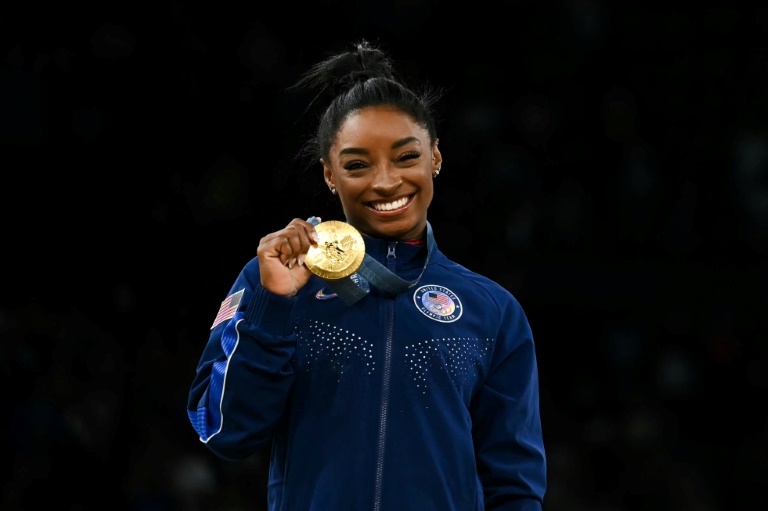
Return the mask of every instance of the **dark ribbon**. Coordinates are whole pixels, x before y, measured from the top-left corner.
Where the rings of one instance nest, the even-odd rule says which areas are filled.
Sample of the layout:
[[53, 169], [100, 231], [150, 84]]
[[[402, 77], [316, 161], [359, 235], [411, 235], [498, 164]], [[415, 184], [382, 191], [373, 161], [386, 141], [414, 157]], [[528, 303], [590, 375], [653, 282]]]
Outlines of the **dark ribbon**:
[[[367, 253], [366, 253], [360, 266], [356, 272], [347, 277], [339, 279], [325, 279], [340, 298], [348, 305], [352, 305], [367, 295], [370, 291], [370, 284], [386, 292], [397, 294], [412, 288], [419, 282], [425, 271], [434, 247], [434, 238], [431, 226], [427, 220], [426, 226], [427, 234], [427, 256], [422, 270], [417, 278], [411, 281], [407, 281], [398, 276]], [[319, 222], [316, 217], [310, 217], [307, 221], [316, 226]]]

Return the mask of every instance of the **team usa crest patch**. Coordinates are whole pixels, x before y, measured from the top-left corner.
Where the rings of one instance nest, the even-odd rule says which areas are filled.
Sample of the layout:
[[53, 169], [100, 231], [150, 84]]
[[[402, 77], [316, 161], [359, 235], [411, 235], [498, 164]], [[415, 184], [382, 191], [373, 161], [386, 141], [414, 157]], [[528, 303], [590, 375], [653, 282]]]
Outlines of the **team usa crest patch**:
[[439, 322], [450, 323], [456, 321], [461, 317], [463, 310], [462, 304], [456, 294], [446, 287], [438, 285], [425, 285], [418, 288], [414, 293], [414, 302], [417, 308], [426, 316], [431, 319]]

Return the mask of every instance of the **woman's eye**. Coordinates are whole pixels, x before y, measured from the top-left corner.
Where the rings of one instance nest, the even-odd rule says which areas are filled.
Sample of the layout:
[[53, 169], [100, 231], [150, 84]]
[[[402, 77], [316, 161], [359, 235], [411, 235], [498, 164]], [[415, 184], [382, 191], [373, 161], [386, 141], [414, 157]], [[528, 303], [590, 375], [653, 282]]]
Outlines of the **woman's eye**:
[[421, 156], [421, 153], [417, 152], [411, 152], [405, 154], [401, 156], [400, 160], [403, 161], [409, 160], [417, 158]]
[[352, 161], [354, 162], [349, 162], [344, 165], [343, 167], [347, 170], [356, 170], [360, 169], [365, 168], [366, 165], [362, 162], [358, 161]]

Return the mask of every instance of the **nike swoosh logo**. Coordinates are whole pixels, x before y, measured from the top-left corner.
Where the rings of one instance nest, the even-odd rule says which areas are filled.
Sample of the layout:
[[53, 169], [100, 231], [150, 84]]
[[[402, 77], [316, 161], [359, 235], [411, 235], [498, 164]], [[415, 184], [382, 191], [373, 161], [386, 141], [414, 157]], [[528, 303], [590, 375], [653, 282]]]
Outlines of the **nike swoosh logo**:
[[316, 294], [316, 299], [321, 300], [327, 300], [338, 297], [336, 293], [327, 293], [325, 292], [325, 288], [321, 288]]

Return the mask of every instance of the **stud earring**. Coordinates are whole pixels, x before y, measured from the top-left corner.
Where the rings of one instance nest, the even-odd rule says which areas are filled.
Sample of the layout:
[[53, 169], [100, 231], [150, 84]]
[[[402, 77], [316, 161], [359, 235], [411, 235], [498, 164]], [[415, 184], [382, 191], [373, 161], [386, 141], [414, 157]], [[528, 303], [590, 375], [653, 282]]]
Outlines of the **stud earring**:
[[334, 186], [330, 186], [329, 188], [331, 193], [334, 195], [336, 195], [337, 191], [335, 187]]
[[441, 170], [441, 166], [440, 166], [435, 169], [434, 168], [433, 174], [433, 178], [436, 178], [439, 174]]

